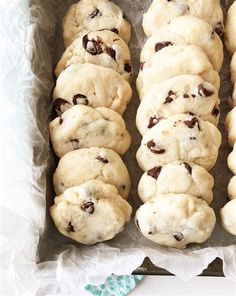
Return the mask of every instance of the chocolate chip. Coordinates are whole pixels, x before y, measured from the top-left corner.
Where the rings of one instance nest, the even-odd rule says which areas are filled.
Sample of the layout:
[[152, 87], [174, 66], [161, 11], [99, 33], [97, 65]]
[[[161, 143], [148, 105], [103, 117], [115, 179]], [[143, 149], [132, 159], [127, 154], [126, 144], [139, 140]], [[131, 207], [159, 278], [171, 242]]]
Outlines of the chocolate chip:
[[166, 42], [162, 42], [156, 43], [155, 48], [155, 50], [156, 52], [166, 47], [174, 45], [172, 44], [174, 43], [167, 41]]
[[148, 234], [150, 235], [154, 232], [151, 231], [149, 231]]
[[96, 41], [95, 39], [90, 40], [88, 39], [88, 35], [85, 35], [83, 38], [83, 46], [87, 52], [91, 54], [92, 55], [98, 55], [102, 53], [102, 48], [100, 44], [100, 40]]
[[96, 159], [106, 164], [110, 163], [109, 162], [108, 160], [100, 156], [99, 155]]
[[197, 118], [195, 117], [194, 117], [190, 120], [188, 120], [184, 121], [184, 123], [187, 127], [193, 129], [191, 128], [195, 128], [193, 127], [198, 123], [199, 125], [199, 122]]
[[126, 185], [122, 185], [122, 189], [125, 190], [126, 189]]
[[64, 99], [60, 98], [57, 98], [54, 102], [53, 104], [55, 109], [55, 110], [60, 111], [61, 111], [61, 106], [68, 104], [70, 103]]
[[196, 98], [196, 95], [195, 94], [191, 94], [192, 97], [195, 98]]
[[95, 209], [94, 208], [94, 203], [92, 202], [87, 202], [83, 204], [82, 203], [81, 208], [82, 210], [89, 214], [93, 214]]
[[90, 15], [89, 13], [89, 18], [93, 18], [97, 16], [101, 16], [103, 14], [99, 11], [100, 10], [96, 8]]
[[183, 163], [185, 167], [191, 176], [192, 172], [192, 168], [188, 163], [184, 162]]
[[175, 241], [182, 241], [184, 238], [183, 234], [179, 232], [177, 232], [177, 233], [172, 236], [177, 240]]
[[171, 103], [173, 100], [174, 99], [168, 96], [165, 101], [164, 104]]
[[129, 63], [125, 63], [124, 66], [124, 70], [129, 73], [132, 71], [132, 68], [130, 64]]
[[150, 117], [148, 126], [146, 127], [150, 129], [158, 123], [163, 119], [165, 119], [163, 117], [159, 117], [159, 118], [156, 116], [152, 116], [154, 117]]
[[166, 98], [165, 102], [163, 103], [165, 104], [170, 103], [174, 100], [172, 99], [174, 98], [170, 97], [176, 94], [174, 92], [170, 90], [167, 97]]
[[208, 97], [214, 94], [214, 91], [213, 90], [209, 90], [205, 88], [203, 84], [199, 84], [201, 85], [198, 85], [198, 94], [202, 97]]
[[156, 154], [162, 154], [166, 152], [166, 150], [164, 149], [162, 149], [156, 146], [155, 142], [152, 140], [148, 142], [147, 145], [147, 146], [151, 151], [152, 152]]
[[113, 28], [109, 30], [113, 32], [115, 32], [113, 33], [119, 34], [119, 32], [117, 28]]
[[61, 125], [63, 122], [63, 120], [61, 116], [59, 118], [59, 124]]
[[219, 115], [220, 111], [218, 107], [214, 107], [214, 109], [212, 111], [212, 115], [216, 117]]
[[161, 172], [162, 168], [163, 167], [154, 167], [154, 168], [148, 171], [147, 170], [147, 175], [152, 177], [153, 178], [157, 180]]
[[196, 137], [191, 137], [188, 139], [192, 140], [196, 140]]
[[116, 52], [113, 48], [109, 47], [108, 46], [105, 50], [106, 53], [110, 56], [116, 61]]
[[220, 22], [218, 22], [214, 28], [214, 30], [221, 38], [223, 36], [224, 32], [224, 27], [222, 23]]
[[74, 105], [80, 104], [84, 105], [88, 105], [89, 102], [86, 96], [81, 94], [77, 94], [73, 97], [73, 101], [72, 99]]
[[184, 114], [190, 114], [188, 115], [194, 116], [195, 114], [191, 112], [187, 112]]
[[72, 221], [70, 221], [67, 226], [66, 229], [67, 232], [75, 232], [74, 228], [71, 222]]
[[140, 62], [140, 69], [142, 72], [145, 62]]
[[184, 94], [183, 97], [185, 98], [189, 98], [189, 95], [188, 94]]

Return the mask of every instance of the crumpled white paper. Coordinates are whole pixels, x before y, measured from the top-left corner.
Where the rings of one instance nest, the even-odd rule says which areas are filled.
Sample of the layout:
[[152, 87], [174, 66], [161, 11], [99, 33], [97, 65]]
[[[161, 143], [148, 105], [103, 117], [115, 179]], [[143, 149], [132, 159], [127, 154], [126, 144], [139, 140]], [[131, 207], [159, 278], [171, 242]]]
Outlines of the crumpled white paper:
[[[48, 206], [52, 203], [53, 195], [51, 177], [54, 165], [53, 157], [50, 152], [47, 126], [51, 112], [51, 101], [50, 96], [53, 85], [52, 69], [63, 50], [60, 23], [66, 9], [74, 0], [52, 0], [48, 1], [32, 0], [9, 0], [0, 2], [0, 113], [0, 133], [1, 137], [0, 154], [0, 217], [1, 221], [0, 236], [0, 262], [1, 294], [18, 295], [75, 294], [79, 285], [84, 285], [88, 282], [94, 282], [111, 274], [129, 274], [140, 265], [147, 255], [153, 263], [175, 274], [184, 280], [188, 280], [199, 274], [217, 257], [222, 258], [225, 276], [236, 281], [236, 238], [223, 231], [219, 221], [212, 236], [203, 246], [195, 246], [182, 251], [160, 247], [142, 237], [131, 221], [124, 232], [112, 241], [89, 247], [82, 246], [64, 237], [57, 232], [47, 213]], [[124, 117], [133, 139], [132, 149], [125, 157], [132, 178], [133, 184], [130, 201], [135, 211], [140, 204], [136, 190], [138, 181], [142, 173], [138, 168], [135, 157], [141, 138], [135, 127], [135, 116], [139, 100], [136, 91]], [[133, 24], [133, 33], [131, 45], [135, 77], [139, 69], [138, 61], [140, 49], [143, 44], [144, 38], [141, 26], [141, 18], [151, 1], [140, 1], [123, 0], [115, 2], [123, 8], [128, 19]], [[231, 176], [226, 166], [226, 158], [229, 151], [225, 131], [218, 164], [213, 171], [216, 180], [214, 206], [217, 214], [227, 200], [226, 186]], [[223, 121], [228, 110], [227, 100], [232, 89], [229, 79], [229, 61], [226, 57], [226, 61], [222, 74], [221, 108], [222, 114], [220, 127], [223, 132]], [[233, 1], [224, 1], [224, 9]]]

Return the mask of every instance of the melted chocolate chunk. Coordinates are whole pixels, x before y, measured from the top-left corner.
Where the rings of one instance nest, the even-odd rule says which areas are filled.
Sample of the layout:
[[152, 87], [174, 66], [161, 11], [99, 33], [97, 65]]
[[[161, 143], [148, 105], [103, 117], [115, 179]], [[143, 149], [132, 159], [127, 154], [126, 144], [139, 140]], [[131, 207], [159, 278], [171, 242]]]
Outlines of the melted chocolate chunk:
[[172, 236], [177, 240], [175, 241], [182, 241], [184, 238], [183, 234], [179, 232], [177, 232], [177, 233]]
[[220, 37], [222, 37], [224, 33], [224, 27], [222, 23], [220, 22], [218, 22], [215, 27], [214, 30]]
[[131, 65], [129, 63], [125, 63], [124, 66], [124, 70], [129, 73], [131, 73], [132, 69]]
[[150, 117], [148, 126], [146, 127], [150, 129], [158, 123], [163, 119], [163, 117], [159, 117], [159, 118], [156, 116], [152, 116], [154, 117]]
[[67, 226], [66, 229], [67, 232], [75, 232], [74, 228], [71, 222], [72, 221], [70, 221]]
[[59, 124], [61, 125], [63, 122], [63, 120], [61, 116], [59, 118]]
[[212, 111], [212, 115], [216, 117], [219, 115], [220, 111], [218, 107], [214, 107], [214, 109]]
[[105, 50], [106, 53], [110, 56], [116, 61], [116, 52], [113, 48], [109, 47], [108, 46]]
[[90, 15], [89, 13], [89, 18], [93, 18], [97, 16], [101, 16], [103, 14], [99, 11], [100, 10], [96, 8]]
[[86, 51], [92, 55], [98, 55], [102, 53], [102, 51], [103, 53], [102, 48], [100, 44], [101, 42], [98, 38], [97, 42], [95, 39], [90, 40], [88, 39], [88, 35], [85, 35], [83, 38], [83, 46]]
[[88, 105], [89, 102], [86, 96], [81, 94], [77, 94], [73, 97], [73, 101], [72, 99], [74, 105], [80, 104], [84, 105]]
[[81, 208], [82, 210], [89, 214], [93, 214], [95, 210], [94, 207], [94, 203], [92, 202], [87, 202], [83, 204], [82, 203]]
[[61, 111], [61, 106], [68, 104], [70, 103], [64, 99], [60, 98], [57, 98], [54, 102], [53, 104], [55, 109], [55, 110], [60, 111]]
[[142, 72], [145, 62], [140, 62], [140, 69]]
[[161, 172], [162, 168], [163, 167], [154, 167], [154, 168], [148, 171], [147, 170], [147, 175], [152, 177], [153, 178], [157, 180]]
[[198, 85], [198, 94], [202, 97], [208, 97], [214, 94], [214, 91], [213, 90], [209, 90], [205, 88], [203, 84], [199, 84], [201, 85]]
[[183, 163], [185, 167], [191, 176], [192, 172], [192, 168], [188, 163], [184, 162]]
[[117, 28], [113, 28], [109, 30], [113, 32], [115, 32], [113, 33], [119, 34], [119, 32]]
[[192, 129], [197, 123], [199, 126], [199, 122], [197, 118], [195, 117], [194, 117], [190, 120], [188, 120], [184, 121], [184, 123], [187, 127]]
[[155, 50], [156, 52], [166, 47], [174, 45], [172, 44], [174, 43], [167, 41], [166, 42], [162, 42], [156, 43], [155, 48]]
[[156, 146], [155, 142], [152, 140], [148, 142], [147, 145], [147, 146], [151, 151], [152, 152], [156, 154], [162, 154], [166, 152], [166, 150], [164, 149], [162, 149]]
[[108, 160], [100, 156], [99, 155], [96, 159], [106, 164], [110, 163], [109, 162]]
[[189, 98], [189, 95], [188, 94], [184, 94], [183, 97], [184, 98]]

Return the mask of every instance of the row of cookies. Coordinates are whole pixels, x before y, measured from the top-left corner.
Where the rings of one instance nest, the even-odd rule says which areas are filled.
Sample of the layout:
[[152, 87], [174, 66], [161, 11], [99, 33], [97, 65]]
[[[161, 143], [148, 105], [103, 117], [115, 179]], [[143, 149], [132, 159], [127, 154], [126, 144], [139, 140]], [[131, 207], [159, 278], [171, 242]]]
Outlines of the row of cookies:
[[129, 172], [120, 156], [127, 152], [131, 143], [131, 138], [122, 116], [132, 96], [132, 91], [129, 83], [132, 75], [131, 59], [128, 44], [131, 34], [130, 24], [126, 21], [120, 8], [108, 0], [81, 0], [69, 8], [63, 20], [62, 28], [66, 49], [56, 67], [55, 72], [57, 79], [53, 95], [54, 108], [58, 115], [49, 125], [50, 136], [54, 152], [60, 159], [53, 177], [53, 181], [56, 194], [55, 203], [50, 209], [51, 216], [57, 228], [62, 234], [79, 242], [88, 245], [111, 239], [123, 230], [125, 226], [130, 220], [132, 209], [127, 200], [131, 186]]
[[233, 150], [228, 157], [228, 166], [234, 175], [231, 179], [228, 186], [228, 195], [231, 201], [226, 204], [221, 211], [222, 224], [225, 229], [231, 234], [236, 235], [236, 38], [235, 40], [236, 32], [236, 2], [235, 0], [229, 9], [227, 18], [226, 22], [225, 33], [225, 44], [228, 52], [231, 57], [232, 55], [231, 66], [231, 79], [234, 86], [234, 91], [232, 96], [230, 100], [230, 104], [233, 108], [227, 115], [225, 124], [228, 132], [228, 141]]
[[179, 1], [154, 0], [143, 19], [143, 28], [148, 38], [141, 52], [140, 59], [140, 70], [137, 80], [137, 87], [141, 102], [137, 112], [136, 124], [143, 137], [140, 147], [137, 152], [137, 160], [141, 168], [145, 171], [139, 183], [138, 192], [141, 199], [144, 203], [138, 210], [136, 214], [136, 225], [146, 238], [161, 245], [179, 248], [185, 248], [188, 243], [201, 243], [208, 239], [214, 228], [216, 219], [214, 211], [209, 205], [213, 198], [212, 189], [215, 181], [208, 171], [212, 169], [217, 159], [219, 147], [221, 143], [221, 135], [217, 127], [220, 115], [218, 91], [220, 86], [219, 72], [223, 62], [223, 46], [220, 38], [217, 33], [222, 33], [223, 25], [223, 15], [219, 1], [186, 1], [186, 5]]

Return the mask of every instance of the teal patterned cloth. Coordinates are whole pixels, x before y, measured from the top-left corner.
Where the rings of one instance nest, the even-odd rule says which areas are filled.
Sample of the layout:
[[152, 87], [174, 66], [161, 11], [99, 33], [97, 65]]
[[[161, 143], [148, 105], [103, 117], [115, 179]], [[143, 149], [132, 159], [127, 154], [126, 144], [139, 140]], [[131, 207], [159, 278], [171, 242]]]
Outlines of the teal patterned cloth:
[[136, 275], [132, 276], [133, 275], [128, 275], [120, 276], [112, 275], [106, 279], [106, 282], [102, 284], [97, 286], [95, 285], [90, 285], [90, 284], [85, 287], [85, 289], [93, 295], [96, 296], [125, 296], [129, 294], [144, 277], [144, 276], [140, 275]]

